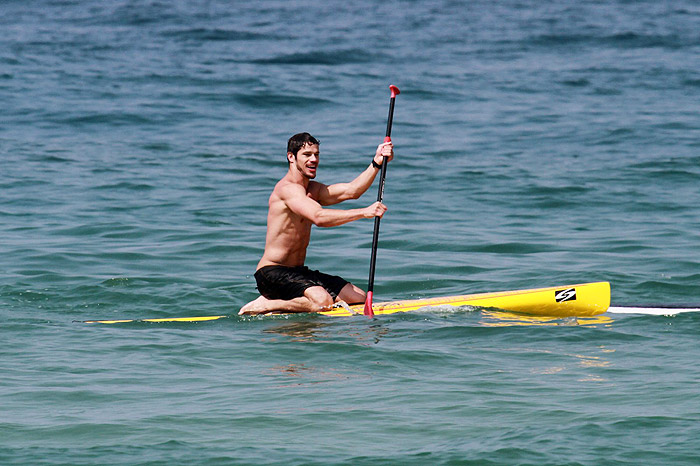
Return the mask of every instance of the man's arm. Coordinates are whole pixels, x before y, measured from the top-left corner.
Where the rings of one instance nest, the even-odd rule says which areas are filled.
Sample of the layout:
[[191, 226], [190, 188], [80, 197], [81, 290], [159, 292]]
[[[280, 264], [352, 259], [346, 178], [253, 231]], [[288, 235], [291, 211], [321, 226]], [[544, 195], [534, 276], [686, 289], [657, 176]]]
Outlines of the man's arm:
[[295, 185], [290, 185], [283, 188], [280, 193], [280, 197], [290, 210], [296, 214], [310, 221], [315, 225], [321, 227], [332, 227], [341, 225], [356, 220], [364, 218], [382, 217], [387, 209], [383, 204], [376, 202], [368, 207], [357, 209], [340, 210], [334, 209], [325, 209], [317, 202], [307, 196], [305, 191], [302, 187]]
[[[366, 192], [372, 184], [379, 170], [370, 164], [359, 176], [349, 183], [339, 183], [327, 186], [320, 183], [317, 196], [318, 202], [322, 205], [333, 205], [349, 199], [356, 199]], [[393, 159], [393, 144], [390, 142], [378, 145], [374, 158], [374, 162], [379, 165], [383, 164], [383, 159], [386, 155], [389, 161]]]

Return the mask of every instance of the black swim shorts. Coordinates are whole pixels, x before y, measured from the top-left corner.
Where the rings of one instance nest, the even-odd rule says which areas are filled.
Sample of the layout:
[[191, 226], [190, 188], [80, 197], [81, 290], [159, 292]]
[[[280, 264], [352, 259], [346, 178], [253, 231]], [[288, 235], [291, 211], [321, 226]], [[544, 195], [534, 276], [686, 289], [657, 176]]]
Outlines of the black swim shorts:
[[290, 267], [282, 266], [265, 266], [257, 270], [254, 274], [260, 294], [266, 298], [288, 300], [303, 296], [306, 289], [315, 286], [323, 286], [334, 300], [348, 282], [341, 277], [325, 274], [316, 270], [311, 270], [305, 266]]

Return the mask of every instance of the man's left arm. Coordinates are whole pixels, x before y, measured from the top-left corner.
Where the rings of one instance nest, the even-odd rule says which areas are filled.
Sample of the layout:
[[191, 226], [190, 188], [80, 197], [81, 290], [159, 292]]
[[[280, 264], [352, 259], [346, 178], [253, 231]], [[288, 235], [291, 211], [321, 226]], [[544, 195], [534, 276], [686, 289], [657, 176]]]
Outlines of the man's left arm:
[[[369, 189], [380, 169], [376, 168], [374, 164], [370, 164], [361, 174], [352, 181], [348, 183], [339, 183], [326, 186], [319, 183], [317, 201], [322, 205], [333, 205], [349, 199], [357, 199]], [[378, 146], [373, 161], [378, 165], [382, 165], [385, 156], [387, 158], [387, 162], [393, 159], [393, 145], [391, 142], [383, 143]]]

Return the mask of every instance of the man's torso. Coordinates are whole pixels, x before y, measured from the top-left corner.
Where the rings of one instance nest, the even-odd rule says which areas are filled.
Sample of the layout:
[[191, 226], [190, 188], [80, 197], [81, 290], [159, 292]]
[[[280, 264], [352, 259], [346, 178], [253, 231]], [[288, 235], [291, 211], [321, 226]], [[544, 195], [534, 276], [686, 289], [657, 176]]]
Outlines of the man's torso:
[[[259, 263], [257, 268], [272, 265], [280, 265], [294, 267], [303, 265], [305, 260], [307, 247], [309, 243], [312, 223], [307, 219], [293, 212], [287, 205], [281, 193], [285, 186], [294, 183], [284, 178], [278, 182], [269, 198], [269, 205], [265, 251]], [[304, 194], [300, 189], [298, 195], [305, 195], [313, 200], [317, 200], [319, 190], [322, 185], [311, 180]]]

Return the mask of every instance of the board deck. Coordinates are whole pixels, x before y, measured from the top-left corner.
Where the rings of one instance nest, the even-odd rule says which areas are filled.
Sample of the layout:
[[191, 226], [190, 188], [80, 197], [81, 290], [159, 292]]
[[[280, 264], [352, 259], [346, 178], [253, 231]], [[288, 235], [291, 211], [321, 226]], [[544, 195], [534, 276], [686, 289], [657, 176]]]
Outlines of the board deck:
[[[483, 308], [493, 308], [531, 315], [550, 317], [589, 317], [604, 313], [610, 305], [610, 284], [606, 282], [581, 284], [525, 290], [508, 291], [455, 296], [419, 299], [382, 303], [378, 303], [373, 306], [375, 315], [381, 315], [413, 311], [423, 308], [439, 306], [451, 306], [456, 307], [467, 306]], [[346, 316], [363, 312], [363, 304], [350, 306], [351, 311], [342, 308], [320, 313], [329, 316]]]
[[[610, 285], [608, 281], [533, 289], [474, 294], [468, 295], [407, 300], [373, 304], [374, 315], [384, 315], [442, 306], [486, 308], [491, 308], [541, 317], [591, 317], [604, 313], [610, 305]], [[95, 320], [81, 321], [86, 323], [112, 324], [134, 322], [197, 322], [217, 320], [228, 317], [227, 315], [213, 316], [114, 320]], [[347, 308], [339, 307], [319, 313], [326, 316], [345, 317], [363, 313], [364, 304], [357, 304]]]

